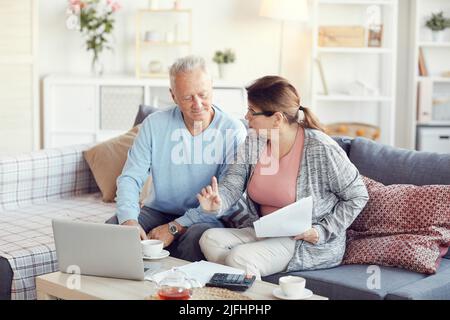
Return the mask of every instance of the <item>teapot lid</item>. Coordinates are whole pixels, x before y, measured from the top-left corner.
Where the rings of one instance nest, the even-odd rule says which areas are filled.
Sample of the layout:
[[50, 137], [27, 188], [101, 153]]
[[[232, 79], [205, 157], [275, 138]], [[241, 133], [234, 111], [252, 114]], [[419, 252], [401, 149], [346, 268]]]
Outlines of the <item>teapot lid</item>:
[[166, 285], [170, 286], [179, 285], [179, 284], [187, 281], [187, 276], [183, 271], [178, 269], [179, 268], [173, 267], [175, 268], [171, 268], [159, 283], [161, 285]]

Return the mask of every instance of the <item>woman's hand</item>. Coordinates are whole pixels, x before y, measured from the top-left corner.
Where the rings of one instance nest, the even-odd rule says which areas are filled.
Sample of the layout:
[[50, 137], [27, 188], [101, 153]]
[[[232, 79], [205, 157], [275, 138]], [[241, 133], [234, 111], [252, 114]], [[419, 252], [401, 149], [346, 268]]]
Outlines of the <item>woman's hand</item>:
[[221, 207], [221, 199], [218, 190], [218, 185], [217, 180], [215, 176], [213, 176], [212, 179], [212, 184], [202, 189], [201, 194], [197, 194], [197, 199], [198, 199], [203, 210], [209, 212], [214, 212], [218, 211]]
[[318, 231], [314, 228], [312, 228], [299, 235], [295, 236], [294, 240], [303, 240], [308, 242], [312, 244], [316, 244], [319, 240], [319, 235]]

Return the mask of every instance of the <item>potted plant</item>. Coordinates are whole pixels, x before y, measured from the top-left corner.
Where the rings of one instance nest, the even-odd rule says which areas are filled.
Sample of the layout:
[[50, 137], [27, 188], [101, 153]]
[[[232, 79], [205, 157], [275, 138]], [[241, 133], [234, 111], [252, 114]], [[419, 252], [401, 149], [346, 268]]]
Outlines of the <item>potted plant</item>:
[[443, 12], [444, 11], [441, 11], [437, 13], [433, 13], [430, 18], [426, 21], [426, 27], [428, 27], [432, 32], [433, 37], [433, 41], [441, 41], [443, 32], [446, 28], [450, 26], [450, 20], [445, 18]]
[[213, 62], [217, 63], [219, 71], [219, 77], [223, 79], [227, 77], [226, 66], [236, 61], [236, 56], [233, 50], [231, 49], [226, 49], [222, 51], [216, 51], [213, 57]]

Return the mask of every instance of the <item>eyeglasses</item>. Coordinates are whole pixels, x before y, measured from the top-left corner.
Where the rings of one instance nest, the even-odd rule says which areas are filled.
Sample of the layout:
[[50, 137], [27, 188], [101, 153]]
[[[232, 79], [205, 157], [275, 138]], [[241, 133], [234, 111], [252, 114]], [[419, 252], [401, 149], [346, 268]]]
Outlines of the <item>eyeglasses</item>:
[[256, 116], [263, 115], [268, 117], [272, 116], [275, 112], [271, 111], [268, 111], [256, 112], [249, 108], [248, 111], [251, 115], [252, 116]]

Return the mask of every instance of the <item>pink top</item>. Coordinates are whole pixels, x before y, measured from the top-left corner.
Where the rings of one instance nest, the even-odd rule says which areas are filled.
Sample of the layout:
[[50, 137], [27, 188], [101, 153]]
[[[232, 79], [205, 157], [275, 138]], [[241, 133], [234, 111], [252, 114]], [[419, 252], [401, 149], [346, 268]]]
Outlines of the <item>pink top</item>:
[[271, 213], [296, 201], [297, 179], [302, 157], [304, 144], [304, 131], [302, 127], [299, 127], [294, 144], [289, 153], [284, 156], [279, 160], [279, 167], [275, 174], [262, 174], [261, 169], [268, 171], [268, 168], [272, 167], [268, 161], [278, 161], [272, 154], [270, 142], [268, 143], [267, 148], [256, 165], [254, 172], [250, 180], [247, 192], [249, 196], [252, 200], [260, 205], [260, 214], [263, 216]]

